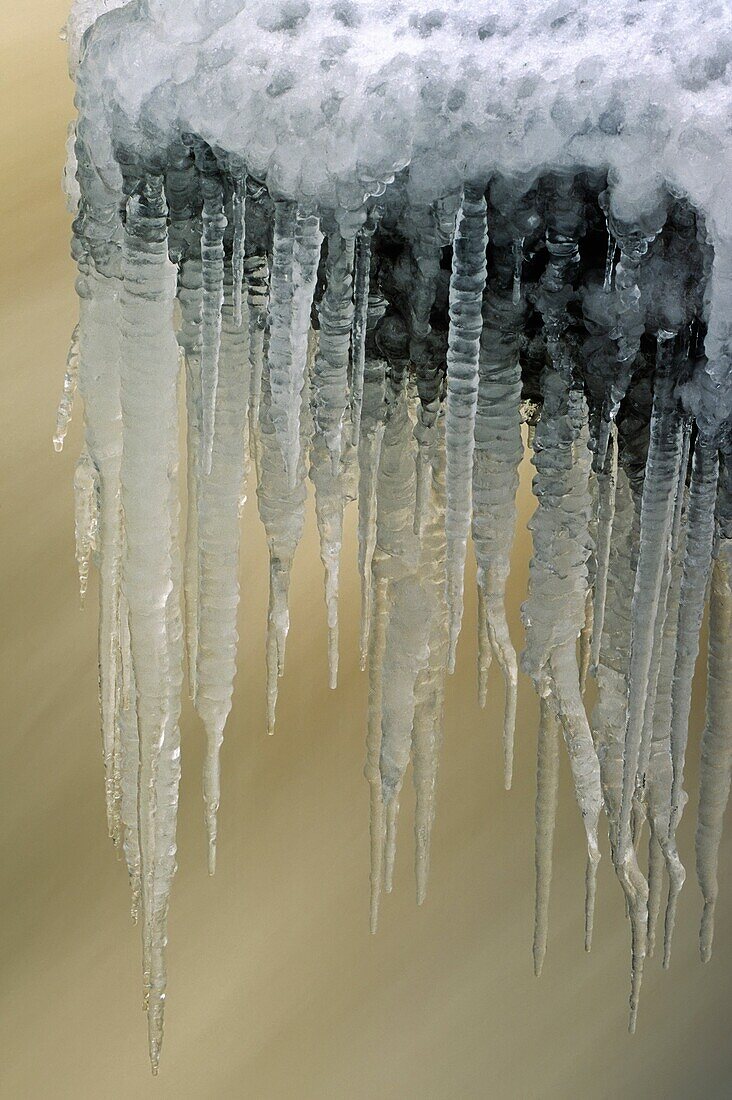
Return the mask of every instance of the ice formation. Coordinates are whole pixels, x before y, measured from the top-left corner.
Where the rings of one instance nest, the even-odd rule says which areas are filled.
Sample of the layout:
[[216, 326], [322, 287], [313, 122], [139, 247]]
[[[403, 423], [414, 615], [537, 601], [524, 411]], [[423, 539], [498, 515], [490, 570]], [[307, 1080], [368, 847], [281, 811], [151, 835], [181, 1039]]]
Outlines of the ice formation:
[[[732, 768], [732, 435], [731, 13], [727, 0], [703, 5], [627, 0], [457, 0], [449, 5], [358, 0], [77, 0], [66, 28], [79, 111], [65, 178], [74, 218], [80, 316], [69, 356], [53, 445], [62, 447], [77, 379], [85, 410], [85, 441], [75, 478], [77, 553], [83, 596], [92, 559], [100, 574], [99, 661], [108, 832], [124, 852], [141, 929], [151, 1061], [157, 1072], [164, 1025], [166, 916], [173, 873], [180, 755], [178, 723], [185, 651], [190, 693], [206, 730], [204, 796], [210, 871], [215, 867], [221, 745], [232, 698], [237, 636], [239, 512], [248, 477], [255, 488], [271, 559], [266, 655], [268, 732], [274, 731], [278, 679], [284, 671], [290, 573], [304, 523], [308, 477], [314, 486], [327, 607], [330, 683], [337, 683], [339, 566], [345, 508], [358, 499], [358, 557], [362, 588], [361, 659], [369, 678], [366, 764], [371, 816], [371, 928], [392, 881], [401, 790], [411, 757], [414, 786], [417, 901], [426, 895], [447, 670], [453, 669], [462, 617], [465, 561], [470, 535], [478, 567], [478, 692], [485, 704], [489, 662], [495, 657], [505, 684], [504, 781], [510, 787], [519, 663], [504, 609], [525, 425], [535, 467], [532, 559], [521, 664], [540, 696], [537, 767], [534, 967], [540, 972], [546, 951], [559, 754], [564, 741], [587, 839], [585, 942], [590, 947], [602, 809], [631, 932], [631, 1029], [635, 1024], [644, 960], [654, 947], [666, 872], [665, 964], [685, 872], [675, 840], [682, 811], [692, 681], [709, 592], [706, 722], [702, 740], [696, 857], [704, 904], [700, 943], [704, 960], [711, 954], [720, 839]], [[186, 378], [186, 547], [178, 546], [178, 387]], [[647, 872], [638, 846], [645, 820], [650, 827]], [[590, 714], [582, 700], [588, 673], [597, 687]]]

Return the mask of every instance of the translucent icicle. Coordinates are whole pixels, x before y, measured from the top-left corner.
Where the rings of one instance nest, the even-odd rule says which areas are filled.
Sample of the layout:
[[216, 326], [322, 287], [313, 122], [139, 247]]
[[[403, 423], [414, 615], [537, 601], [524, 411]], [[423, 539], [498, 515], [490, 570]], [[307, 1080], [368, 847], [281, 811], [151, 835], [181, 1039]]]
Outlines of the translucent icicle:
[[[292, 486], [286, 473], [271, 414], [271, 396], [268, 371], [264, 372], [259, 422], [257, 427], [259, 463], [257, 494], [259, 514], [265, 529], [269, 554], [269, 598], [266, 645], [267, 685], [267, 733], [274, 734], [279, 679], [284, 669], [286, 640], [289, 629], [288, 597], [293, 559], [304, 529], [306, 490], [305, 486], [307, 427], [309, 421], [307, 386], [303, 392], [302, 442], [296, 484]], [[315, 341], [311, 339], [311, 359], [314, 355]]]
[[524, 238], [520, 237], [515, 240], [513, 244], [513, 276], [511, 300], [514, 306], [519, 304], [521, 300], [521, 285], [523, 261], [523, 256]]
[[450, 322], [447, 357], [446, 454], [447, 511], [446, 516], [447, 550], [447, 589], [450, 620], [449, 671], [454, 671], [456, 650], [463, 610], [463, 578], [468, 534], [470, 530], [471, 490], [475, 416], [477, 402], [479, 348], [482, 325], [482, 298], [486, 280], [486, 252], [487, 240], [486, 201], [481, 187], [466, 185], [455, 232], [450, 290]]
[[[504, 676], [505, 698], [503, 737], [504, 763], [504, 784], [507, 790], [511, 787], [518, 673], [516, 653], [510, 638], [505, 607], [505, 596], [516, 517], [515, 499], [519, 480], [517, 471], [523, 455], [520, 406], [521, 380], [518, 346], [521, 311], [514, 303], [509, 289], [491, 284], [484, 297], [472, 481], [473, 518], [472, 532], [478, 570], [480, 632], [485, 629], [491, 649]], [[489, 656], [483, 643], [480, 678], [484, 690]]]
[[682, 426], [674, 393], [675, 381], [673, 377], [674, 344], [670, 333], [659, 333], [650, 441], [642, 495], [638, 562], [632, 605], [632, 632], [623, 770], [623, 782], [616, 869], [626, 896], [632, 929], [632, 978], [629, 1028], [634, 1032], [646, 949], [648, 886], [638, 866], [631, 831], [631, 814], [642, 748], [645, 704], [648, 690], [654, 633], [659, 607], [664, 568], [671, 531], [682, 450]]
[[301, 420], [302, 398], [309, 371], [308, 362], [309, 335], [311, 331], [311, 314], [323, 237], [318, 216], [306, 207], [298, 207], [295, 225], [295, 238], [293, 256], [293, 311], [291, 335], [292, 343], [292, 390], [288, 399], [288, 417], [285, 444], [285, 463], [290, 481], [293, 487], [298, 476], [298, 467], [301, 445]]
[[618, 455], [617, 432], [614, 422], [610, 430], [610, 456], [606, 463], [606, 468], [598, 472], [597, 541], [595, 579], [593, 591], [592, 618], [592, 638], [590, 656], [590, 665], [593, 670], [599, 665], [601, 644], [604, 622], [609, 558], [615, 507], [615, 500], [618, 472]]
[[127, 606], [123, 595], [121, 594], [119, 612], [120, 636], [120, 675], [118, 681], [119, 696], [117, 708], [121, 747], [121, 789], [120, 812], [122, 831], [122, 843], [131, 889], [131, 914], [133, 922], [137, 923], [140, 909], [141, 887], [140, 845], [138, 815], [140, 754], [136, 707], [136, 692], [131, 650]]
[[326, 289], [319, 306], [320, 338], [314, 373], [314, 414], [317, 431], [323, 436], [331, 460], [333, 475], [336, 475], [341, 455], [341, 441], [344, 416], [348, 400], [348, 377], [350, 342], [354, 316], [353, 287], [354, 239], [343, 239], [337, 230], [328, 235], [328, 252], [326, 264]]
[[536, 828], [535, 843], [535, 868], [536, 876], [533, 948], [534, 972], [537, 977], [541, 975], [547, 946], [549, 906], [553, 858], [553, 847], [558, 801], [559, 773], [559, 723], [551, 703], [547, 698], [541, 698], [537, 754], [537, 781], [535, 815]]
[[343, 472], [340, 462], [337, 471], [333, 472], [332, 457], [324, 434], [316, 430], [312, 443], [310, 457], [310, 478], [315, 487], [316, 518], [320, 539], [320, 554], [324, 569], [325, 591], [328, 631], [329, 686], [333, 689], [337, 686], [339, 642], [338, 607], [340, 558], [342, 539], [344, 500]]
[[445, 471], [444, 450], [438, 446], [434, 453], [434, 465], [430, 464], [431, 490], [426, 506], [422, 539], [420, 572], [427, 598], [430, 617], [427, 666], [418, 674], [414, 690], [415, 702], [412, 741], [413, 780], [415, 791], [415, 872], [417, 905], [425, 901], [430, 863], [431, 835], [435, 817], [435, 795], [443, 726], [444, 690], [449, 626], [444, 597], [445, 573]]
[[704, 901], [704, 907], [700, 929], [700, 952], [705, 963], [711, 958], [714, 929], [714, 917], [718, 891], [718, 867], [724, 815], [729, 798], [732, 761], [732, 540], [723, 533], [715, 558], [711, 581], [706, 720], [701, 749], [699, 805], [696, 839], [696, 859], [697, 873]]
[[227, 224], [224, 208], [223, 182], [212, 152], [205, 146], [200, 146], [197, 152], [200, 167], [203, 202], [201, 249], [203, 292], [201, 380], [202, 421], [201, 452], [201, 469], [206, 476], [210, 471], [215, 424], [216, 394], [221, 333], [221, 311], [223, 303], [224, 273], [224, 234]]
[[288, 474], [297, 451], [300, 392], [295, 380], [292, 353], [293, 289], [294, 278], [293, 259], [297, 205], [293, 202], [282, 200], [275, 203], [271, 271], [270, 280], [268, 370], [271, 399], [270, 413]]
[[90, 564], [98, 543], [99, 505], [99, 474], [88, 452], [84, 449], [76, 465], [74, 478], [76, 559], [78, 566], [80, 601], [83, 608], [87, 592]]
[[[683, 776], [691, 703], [692, 680], [699, 649], [699, 639], [712, 555], [714, 532], [714, 513], [719, 467], [717, 446], [698, 435], [694, 451], [689, 496], [688, 529], [681, 585], [676, 654], [672, 693], [671, 749], [673, 769], [669, 838], [671, 845], [675, 847], [675, 836], [687, 797], [683, 789]], [[664, 952], [664, 966], [668, 966], [679, 890], [671, 888], [668, 900]]]
[[354, 309], [352, 339], [352, 396], [351, 401], [352, 439], [354, 446], [358, 446], [360, 438], [364, 385], [364, 376], [366, 353], [366, 331], [367, 327], [371, 253], [371, 235], [374, 229], [363, 229], [356, 238], [354, 268]]
[[85, 286], [80, 302], [79, 345], [79, 392], [84, 402], [85, 445], [95, 472], [96, 487], [93, 496], [95, 560], [99, 570], [99, 685], [108, 833], [116, 844], [120, 840], [119, 791], [115, 776], [115, 746], [118, 742], [116, 716], [119, 633], [118, 625], [122, 532], [120, 500], [120, 467], [122, 451], [122, 427], [120, 401], [120, 272], [119, 247], [116, 239], [111, 254], [99, 258], [100, 270], [90, 258], [87, 264], [80, 264], [80, 280]]
[[373, 588], [374, 597], [373, 622], [369, 638], [369, 686], [367, 752], [364, 774], [369, 783], [370, 795], [370, 930], [373, 935], [377, 930], [379, 906], [383, 877], [383, 866], [385, 835], [385, 815], [381, 792], [381, 781], [379, 765], [381, 741], [381, 705], [386, 629], [388, 582], [387, 576], [375, 576]]
[[441, 240], [435, 209], [421, 206], [410, 211], [412, 276], [409, 300], [409, 356], [414, 365], [420, 402], [415, 434], [418, 442], [416, 499], [415, 506], [415, 531], [419, 534], [425, 516], [429, 496], [432, 464], [430, 451], [434, 427], [439, 409], [443, 375], [442, 364], [432, 345], [430, 316], [435, 300], [440, 270]]
[[376, 482], [384, 428], [385, 411], [385, 363], [383, 359], [367, 357], [364, 371], [364, 390], [360, 433], [358, 447], [359, 482], [358, 493], [358, 560], [361, 583], [360, 652], [361, 670], [365, 669], [369, 640], [372, 604], [371, 566], [376, 540]]
[[210, 473], [201, 477], [198, 520], [199, 566], [199, 587], [196, 708], [205, 725], [207, 742], [204, 766], [203, 791], [208, 842], [208, 870], [213, 875], [216, 862], [217, 814], [220, 798], [220, 752], [225, 726], [231, 707], [238, 637], [236, 623], [239, 600], [239, 514], [244, 488], [245, 460], [246, 404], [242, 397], [248, 392], [249, 376], [246, 332], [234, 321], [232, 275], [226, 273], [216, 403], [216, 432], [213, 442]]
[[79, 363], [79, 327], [78, 324], [73, 331], [68, 352], [64, 376], [62, 396], [57, 409], [56, 427], [53, 439], [54, 449], [58, 452], [63, 451], [64, 442], [71, 419], [74, 398], [77, 390]]
[[131, 650], [135, 673], [140, 755], [139, 818], [140, 822], [141, 892], [150, 1056], [153, 1072], [157, 1073], [162, 1039], [166, 976], [164, 957], [169, 889], [175, 869], [175, 831], [180, 763], [178, 720], [182, 662], [178, 588], [176, 480], [178, 351], [171, 322], [175, 290], [175, 271], [168, 258], [166, 221], [168, 215], [160, 176], [150, 176], [128, 200], [123, 259], [124, 284], [122, 296], [122, 399], [123, 453], [121, 471], [122, 498], [127, 536], [124, 564], [124, 590], [129, 608]]
[[257, 429], [262, 389], [262, 380], [264, 357], [264, 345], [268, 311], [269, 287], [269, 264], [266, 256], [258, 254], [246, 257], [244, 266], [246, 279], [249, 322], [249, 350], [250, 372], [249, 411], [249, 436], [253, 459], [259, 477], [257, 449]]

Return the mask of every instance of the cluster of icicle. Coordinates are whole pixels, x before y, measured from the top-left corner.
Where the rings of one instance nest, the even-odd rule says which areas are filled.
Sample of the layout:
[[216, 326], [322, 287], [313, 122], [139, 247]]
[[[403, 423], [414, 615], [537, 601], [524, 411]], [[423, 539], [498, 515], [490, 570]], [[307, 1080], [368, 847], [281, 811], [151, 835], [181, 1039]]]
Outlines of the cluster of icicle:
[[[684, 203], [667, 195], [638, 225], [621, 224], [613, 217], [607, 178], [596, 171], [467, 182], [460, 191], [418, 206], [409, 200], [406, 172], [358, 211], [328, 210], [275, 197], [232, 158], [187, 134], [158, 161], [142, 164], [117, 151], [127, 196], [122, 207], [108, 199], [86, 152], [83, 127], [76, 138], [81, 197], [73, 234], [81, 312], [69, 359], [54, 445], [62, 447], [77, 379], [85, 408], [85, 444], [75, 477], [77, 548], [82, 594], [93, 559], [100, 577], [99, 666], [108, 827], [128, 863], [135, 919], [140, 919], [151, 1061], [157, 1072], [164, 1023], [166, 917], [175, 863], [180, 747], [178, 723], [185, 651], [190, 691], [208, 739], [203, 784], [210, 871], [215, 869], [221, 745], [232, 698], [237, 638], [239, 515], [248, 483], [254, 484], [271, 560], [266, 646], [268, 729], [274, 731], [278, 679], [284, 670], [291, 568], [304, 525], [308, 477], [313, 485], [325, 582], [331, 687], [338, 672], [338, 575], [345, 505], [357, 499], [359, 564], [362, 587], [361, 660], [370, 677], [366, 763], [371, 815], [371, 928], [375, 931], [381, 891], [391, 889], [400, 792], [410, 758], [416, 795], [415, 860], [418, 902], [425, 898], [447, 675], [454, 665], [463, 607], [463, 575], [469, 537], [477, 560], [479, 615], [478, 692], [484, 705], [493, 657], [505, 681], [504, 780], [511, 785], [518, 665], [506, 618], [505, 603], [525, 421], [535, 464], [533, 542], [523, 667], [541, 697], [537, 766], [535, 968], [540, 972], [546, 948], [559, 752], [564, 740], [587, 839], [586, 946], [590, 947], [602, 808], [632, 931], [631, 1028], [635, 1022], [644, 957], [652, 951], [666, 872], [665, 962], [669, 957], [676, 902], [685, 874], [674, 839], [685, 802], [683, 779], [692, 681], [707, 590], [711, 591], [706, 723], [702, 744], [696, 864], [705, 901], [700, 951], [711, 954], [719, 843], [732, 766], [732, 452], [728, 430], [701, 431], [679, 400], [685, 384], [704, 363], [703, 288], [711, 260], [703, 223]], [[178, 546], [178, 387], [185, 376], [188, 508], [185, 548]], [[583, 698], [588, 671], [596, 681], [596, 704], [588, 717]], [[650, 826], [647, 873], [638, 860], [644, 821]]]

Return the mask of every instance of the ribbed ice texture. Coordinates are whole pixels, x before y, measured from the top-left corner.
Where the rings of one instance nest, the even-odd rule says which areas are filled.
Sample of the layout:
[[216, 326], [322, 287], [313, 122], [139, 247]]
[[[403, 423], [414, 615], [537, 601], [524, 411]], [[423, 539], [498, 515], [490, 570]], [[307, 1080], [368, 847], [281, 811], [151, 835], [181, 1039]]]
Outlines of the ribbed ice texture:
[[466, 186], [455, 229], [449, 308], [450, 320], [447, 355], [446, 458], [447, 509], [446, 514], [447, 561], [447, 589], [450, 618], [449, 669], [454, 671], [457, 643], [462, 620], [463, 602], [463, 580], [467, 541], [470, 529], [472, 467], [474, 444], [474, 431], [478, 391], [479, 348], [482, 325], [482, 296], [486, 280], [487, 208], [482, 189], [471, 184]]
[[[722, 815], [730, 785], [729, 544], [732, 535], [728, 420], [732, 397], [728, 309], [732, 283], [723, 164], [729, 137], [703, 113], [726, 94], [706, 51], [690, 64], [651, 7], [627, 23], [623, 81], [641, 68], [637, 95], [620, 96], [605, 33], [618, 12], [589, 0], [568, 11], [499, 2], [492, 25], [466, 0], [441, 13], [413, 5], [280, 5], [189, 3], [152, 0], [120, 7], [98, 0], [109, 12], [77, 47], [95, 5], [79, 4], [69, 26], [80, 111], [66, 171], [79, 276], [78, 375], [85, 406], [85, 440], [74, 483], [81, 589], [94, 562], [100, 573], [100, 690], [109, 831], [123, 850], [141, 931], [152, 1065], [158, 1069], [165, 990], [165, 925], [175, 854], [182, 646], [179, 599], [183, 571], [190, 689], [208, 737], [203, 781], [211, 870], [214, 865], [221, 739], [232, 701], [237, 635], [239, 511], [251, 459], [271, 561], [266, 649], [268, 730], [272, 733], [289, 623], [288, 591], [311, 479], [326, 583], [330, 681], [335, 686], [338, 661], [338, 579], [348, 504], [358, 496], [358, 564], [361, 580], [361, 659], [369, 677], [366, 767], [371, 819], [371, 930], [393, 881], [399, 800], [411, 755], [415, 793], [416, 901], [426, 898], [447, 667], [453, 667], [462, 614], [464, 568], [471, 529], [478, 570], [479, 695], [486, 701], [491, 654], [505, 677], [504, 782], [510, 784], [518, 670], [505, 610], [524, 419], [534, 452], [536, 509], [523, 664], [540, 694], [536, 800], [534, 966], [540, 973], [546, 952], [561, 731], [588, 840], [584, 940], [590, 948], [601, 804], [633, 931], [632, 1024], [644, 955], [652, 944], [667, 875], [666, 963], [675, 902], [685, 874], [674, 836], [682, 806], [690, 694], [710, 570], [713, 576], [697, 858], [705, 905], [699, 946], [710, 955]], [[187, 518], [184, 571], [178, 544], [178, 379], [186, 376]], [[68, 423], [76, 369], [72, 343], [55, 438], [58, 447]], [[650, 825], [648, 885], [635, 856], [644, 821]], [[582, 693], [591, 665], [598, 692], [590, 729]], [[720, 26], [715, 13], [688, 23], [705, 38]], [[680, 69], [662, 79], [650, 71], [667, 55]], [[532, 51], [505, 50], [519, 25]], [[297, 59], [307, 58], [307, 80], [298, 80]], [[384, 33], [366, 39], [373, 16]]]

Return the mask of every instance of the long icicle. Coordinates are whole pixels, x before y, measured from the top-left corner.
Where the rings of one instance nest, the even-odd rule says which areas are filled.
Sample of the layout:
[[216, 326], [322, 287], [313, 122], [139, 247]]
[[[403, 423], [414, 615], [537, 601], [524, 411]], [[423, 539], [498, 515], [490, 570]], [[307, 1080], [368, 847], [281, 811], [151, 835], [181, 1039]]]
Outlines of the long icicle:
[[360, 667], [365, 670], [369, 641], [373, 595], [371, 566], [376, 540], [376, 488], [378, 468], [384, 429], [385, 409], [385, 361], [378, 357], [367, 356], [364, 370], [364, 391], [358, 449], [359, 483], [358, 488], [358, 561], [361, 584], [360, 647]]
[[71, 338], [64, 375], [62, 394], [58, 405], [55, 431], [53, 438], [54, 449], [58, 452], [62, 452], [65, 439], [71, 419], [74, 399], [77, 389], [79, 365], [79, 325], [74, 328]]
[[201, 249], [203, 293], [201, 378], [202, 425], [200, 469], [205, 476], [210, 472], [215, 425], [216, 395], [221, 335], [221, 313], [224, 289], [224, 234], [227, 224], [224, 208], [223, 180], [212, 150], [201, 142], [196, 144], [196, 158], [200, 173], [203, 202]]
[[[687, 799], [683, 789], [683, 776], [691, 703], [691, 691], [712, 556], [714, 532], [714, 510], [719, 469], [717, 444], [703, 438], [701, 433], [697, 438], [693, 456], [688, 508], [689, 522], [681, 585], [676, 654], [672, 694], [671, 746], [673, 773], [669, 842], [675, 848], [675, 835]], [[664, 967], [669, 965], [678, 891], [672, 883], [667, 906], [664, 945]]]
[[207, 833], [209, 875], [215, 872], [216, 858], [217, 814], [220, 798], [220, 753], [226, 721], [231, 708], [238, 636], [236, 622], [239, 599], [239, 515], [244, 490], [245, 460], [246, 402], [241, 398], [248, 392], [249, 376], [246, 333], [234, 320], [232, 275], [226, 271], [216, 402], [216, 433], [213, 441], [210, 473], [201, 477], [197, 531], [199, 547], [199, 587], [196, 708], [205, 725], [207, 742], [204, 765], [203, 792]]
[[[506, 616], [505, 599], [516, 513], [515, 499], [519, 481], [518, 470], [523, 454], [520, 411], [521, 373], [518, 351], [518, 338], [522, 308], [512, 300], [513, 250], [505, 250], [499, 257], [497, 248], [494, 253], [494, 267], [498, 268], [497, 279], [492, 279], [484, 297], [472, 481], [473, 512], [472, 531], [478, 571], [480, 630], [485, 630], [504, 679], [505, 697], [503, 732], [504, 787], [511, 789], [518, 672], [516, 654], [511, 640]], [[484, 655], [479, 671], [485, 691]]]
[[358, 234], [355, 245], [354, 276], [354, 310], [352, 334], [352, 394], [351, 403], [352, 439], [354, 446], [358, 446], [360, 438], [362, 411], [364, 392], [364, 376], [366, 356], [366, 344], [371, 256], [371, 239], [376, 225], [372, 219]]
[[626, 896], [631, 924], [632, 942], [630, 1013], [629, 1028], [635, 1030], [647, 939], [647, 883], [639, 868], [631, 832], [631, 818], [644, 730], [644, 717], [656, 621], [658, 613], [664, 568], [672, 524], [682, 450], [682, 423], [677, 407], [673, 369], [675, 350], [673, 334], [661, 331], [658, 337], [655, 388], [649, 449], [642, 494], [638, 563], [632, 605], [632, 630], [628, 698], [623, 768], [623, 784], [616, 865], [616, 870]]
[[454, 672], [457, 644], [463, 613], [463, 583], [467, 541], [470, 529], [472, 468], [474, 445], [474, 430], [478, 391], [478, 370], [480, 338], [482, 326], [482, 298], [486, 280], [487, 210], [483, 187], [466, 183], [462, 204], [458, 214], [453, 245], [453, 260], [450, 284], [450, 321], [447, 357], [446, 458], [447, 511], [446, 516], [447, 554], [447, 592], [450, 620], [449, 671]]
[[320, 332], [319, 348], [314, 368], [314, 412], [316, 429], [323, 436], [331, 461], [334, 477], [337, 472], [341, 456], [343, 422], [348, 399], [349, 352], [354, 313], [353, 290], [354, 239], [344, 239], [337, 229], [328, 234], [328, 251], [326, 263], [326, 289], [319, 306]]
[[140, 833], [144, 955], [149, 972], [147, 995], [150, 1058], [154, 1074], [157, 1070], [162, 1039], [166, 976], [164, 953], [169, 890], [175, 867], [175, 825], [180, 765], [178, 721], [182, 661], [180, 628], [176, 625], [178, 601], [176, 552], [177, 509], [170, 506], [176, 486], [178, 352], [172, 326], [176, 274], [167, 254], [167, 210], [161, 177], [151, 174], [128, 200], [123, 262], [124, 282], [122, 297], [122, 402], [123, 448], [121, 472], [122, 500], [127, 534], [123, 576], [124, 590], [129, 608], [130, 638], [136, 688], [140, 750]]

